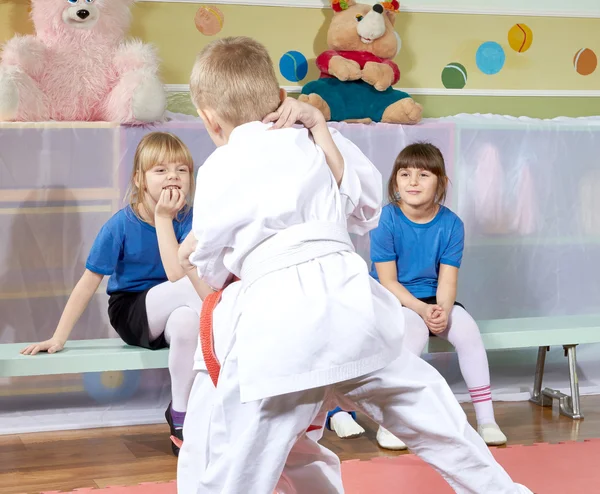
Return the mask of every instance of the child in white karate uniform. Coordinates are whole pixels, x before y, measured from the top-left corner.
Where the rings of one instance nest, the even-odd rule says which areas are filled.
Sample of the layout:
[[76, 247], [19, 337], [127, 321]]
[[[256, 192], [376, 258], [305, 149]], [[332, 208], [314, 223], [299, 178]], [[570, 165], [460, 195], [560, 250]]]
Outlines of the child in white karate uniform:
[[[297, 440], [289, 454], [282, 474], [276, 488], [276, 494], [313, 494], [317, 492], [322, 494], [343, 492], [339, 457], [318, 443], [322, 436], [327, 414], [324, 407], [310, 426], [308, 431]], [[182, 449], [179, 457], [177, 478], [178, 494], [195, 494], [206, 467], [206, 444], [213, 399], [215, 395], [214, 382], [218, 380], [215, 369], [209, 372], [202, 346], [198, 346], [195, 357], [194, 369], [197, 373], [188, 403], [190, 419], [186, 422], [185, 433], [189, 439], [181, 445]], [[209, 310], [210, 303], [203, 307], [203, 317], [213, 318], [220, 331], [212, 334], [212, 344], [208, 343], [209, 351], [216, 361], [225, 353], [232, 336], [231, 332], [232, 322], [228, 319], [231, 313], [241, 285], [239, 281], [230, 284], [220, 292], [218, 304]], [[299, 105], [295, 99], [287, 98], [282, 104], [277, 113], [271, 115], [269, 119], [277, 119], [272, 128], [290, 127], [297, 121], [309, 127], [321, 117], [317, 109], [308, 105]], [[190, 263], [188, 258], [195, 250], [197, 242], [191, 233], [179, 250], [180, 262], [187, 273], [195, 273], [195, 267]], [[322, 145], [324, 149], [339, 156], [338, 151], [328, 133], [317, 132], [314, 138], [317, 145]], [[198, 293], [203, 299], [206, 294], [202, 285]], [[193, 282], [196, 276], [190, 276]], [[348, 199], [343, 195], [342, 201]]]
[[[195, 494], [205, 469], [207, 460], [206, 445], [213, 400], [215, 396], [215, 384], [218, 380], [218, 359], [224, 355], [231, 340], [233, 323], [229, 320], [241, 286], [238, 280], [233, 282], [219, 292], [217, 305], [211, 305], [210, 296], [203, 308], [201, 328], [205, 319], [210, 319], [209, 324], [218, 326], [219, 331], [215, 333], [211, 327], [210, 341], [199, 344], [195, 357], [194, 370], [197, 372], [188, 403], [189, 417], [185, 425], [186, 442], [180, 444], [181, 450], [178, 462], [177, 484], [178, 494]], [[276, 494], [292, 494], [337, 493], [343, 491], [339, 458], [333, 453], [319, 444], [327, 415], [324, 408], [316, 418], [307, 432], [300, 437], [291, 450], [276, 488]], [[278, 119], [272, 128], [289, 127], [298, 120], [310, 127], [320, 115], [313, 106], [299, 105], [295, 99], [287, 98], [282, 104], [278, 112], [270, 117]], [[189, 261], [189, 257], [196, 249], [195, 237], [191, 233], [179, 249], [179, 261], [193, 283], [196, 279], [195, 268]], [[328, 133], [316, 133], [315, 142], [337, 154], [336, 148]], [[200, 286], [198, 293], [203, 300], [206, 295], [205, 286]], [[207, 363], [204, 356], [216, 366]]]
[[[358, 148], [334, 131], [331, 135], [342, 156], [316, 146], [306, 129], [273, 130], [261, 120], [277, 109], [282, 97], [267, 49], [250, 38], [225, 38], [211, 43], [199, 54], [191, 78], [192, 98], [212, 138], [218, 148], [198, 171], [196, 201], [192, 230], [199, 244], [190, 258], [200, 278], [217, 290], [226, 284], [230, 272], [242, 280], [228, 320], [233, 332], [221, 369], [208, 431], [207, 464], [198, 493], [273, 493], [290, 451], [322, 410], [325, 399], [332, 398], [348, 409], [354, 406], [406, 442], [409, 448], [438, 470], [457, 493], [518, 493], [531, 491], [514, 483], [489, 452], [484, 442], [471, 427], [444, 379], [427, 363], [402, 349], [403, 311], [394, 296], [370, 277], [366, 263], [354, 251], [348, 233], [364, 234], [377, 225], [382, 201], [381, 175]], [[330, 133], [322, 117], [311, 128], [312, 135]]]

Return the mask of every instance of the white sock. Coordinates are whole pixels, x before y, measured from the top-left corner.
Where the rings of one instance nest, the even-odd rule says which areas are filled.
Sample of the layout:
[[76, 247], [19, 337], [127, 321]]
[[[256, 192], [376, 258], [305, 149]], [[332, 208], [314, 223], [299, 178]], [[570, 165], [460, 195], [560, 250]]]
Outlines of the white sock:
[[332, 428], [340, 438], [347, 438], [356, 437], [362, 435], [365, 431], [352, 417], [351, 413], [341, 411], [334, 414], [330, 419], [330, 424]]
[[392, 450], [402, 450], [407, 449], [406, 444], [386, 429], [380, 426], [378, 430], [376, 438], [378, 443], [381, 448]]
[[495, 420], [490, 385], [469, 389], [470, 396], [475, 410], [476, 418], [478, 425], [491, 424], [496, 424]]

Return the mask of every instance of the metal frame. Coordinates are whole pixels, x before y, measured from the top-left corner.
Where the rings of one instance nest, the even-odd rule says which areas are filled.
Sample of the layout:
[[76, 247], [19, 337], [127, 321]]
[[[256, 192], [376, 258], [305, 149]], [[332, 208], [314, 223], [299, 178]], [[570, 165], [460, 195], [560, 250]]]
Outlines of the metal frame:
[[530, 401], [542, 407], [552, 407], [554, 398], [559, 401], [559, 414], [569, 417], [574, 420], [579, 420], [585, 418], [581, 412], [578, 377], [577, 374], [576, 345], [563, 345], [565, 355], [568, 359], [570, 385], [571, 391], [571, 397], [559, 391], [548, 388], [541, 389], [545, 365], [546, 353], [550, 347], [547, 346], [539, 347], [534, 382], [533, 392]]

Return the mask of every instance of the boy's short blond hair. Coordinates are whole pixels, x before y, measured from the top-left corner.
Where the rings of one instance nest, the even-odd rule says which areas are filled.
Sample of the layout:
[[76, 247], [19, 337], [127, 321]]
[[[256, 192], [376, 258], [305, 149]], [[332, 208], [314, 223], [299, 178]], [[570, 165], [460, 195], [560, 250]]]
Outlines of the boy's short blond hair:
[[253, 121], [261, 120], [280, 106], [280, 90], [271, 59], [265, 47], [251, 38], [242, 36], [224, 38], [211, 42], [198, 54], [191, 74], [190, 87], [192, 101], [198, 109], [202, 110], [208, 107], [215, 111], [217, 115], [231, 125], [237, 126]]

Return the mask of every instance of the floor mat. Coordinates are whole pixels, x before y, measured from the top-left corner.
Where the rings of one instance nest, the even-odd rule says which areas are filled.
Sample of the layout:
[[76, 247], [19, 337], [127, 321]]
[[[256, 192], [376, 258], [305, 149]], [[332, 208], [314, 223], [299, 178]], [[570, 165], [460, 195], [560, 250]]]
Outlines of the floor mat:
[[[536, 494], [592, 494], [600, 492], [600, 438], [581, 442], [568, 442], [556, 444], [537, 444], [530, 446], [511, 446], [504, 448], [491, 448], [494, 456], [516, 482], [526, 485]], [[396, 457], [380, 457], [368, 461], [354, 460], [342, 462], [342, 469], [346, 494], [396, 494], [400, 492], [412, 494], [452, 494], [452, 490], [439, 474], [416, 456], [409, 454]], [[109, 487], [101, 489], [84, 488], [75, 490], [71, 494], [177, 494], [175, 481], [166, 483], [147, 483], [125, 487]], [[59, 491], [46, 491], [42, 494], [59, 494]]]

